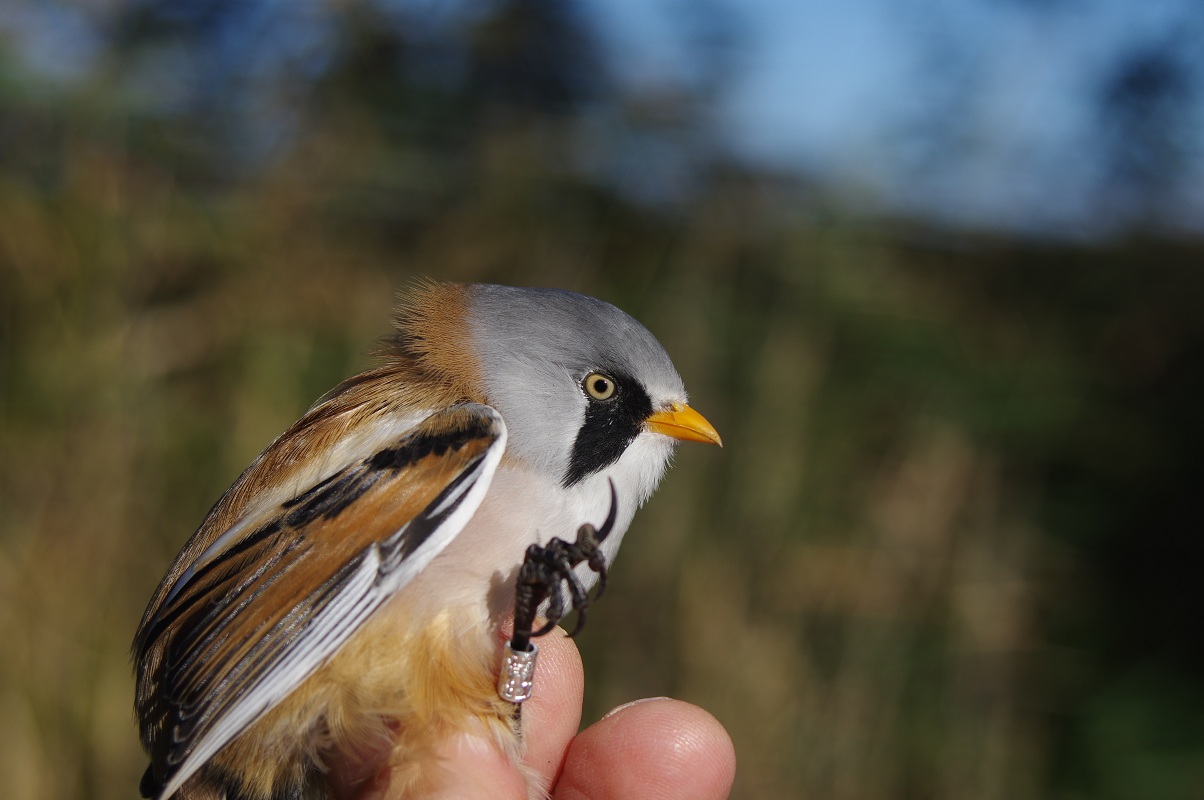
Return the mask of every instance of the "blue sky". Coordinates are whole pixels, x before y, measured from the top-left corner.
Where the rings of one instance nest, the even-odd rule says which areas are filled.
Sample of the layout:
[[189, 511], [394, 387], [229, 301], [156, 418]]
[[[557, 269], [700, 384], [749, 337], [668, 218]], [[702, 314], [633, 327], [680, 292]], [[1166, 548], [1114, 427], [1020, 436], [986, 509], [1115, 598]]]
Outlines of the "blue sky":
[[[728, 0], [744, 45], [735, 61], [738, 70], [717, 113], [729, 142], [752, 159], [818, 176], [850, 193], [850, 202], [933, 214], [964, 224], [1086, 236], [1110, 224], [1096, 197], [1102, 177], [1100, 121], [1096, 104], [1103, 77], [1122, 54], [1137, 48], [1179, 47], [1200, 84], [1204, 69], [1204, 11], [1192, 0], [849, 0], [837, 3], [814, 0]], [[683, 0], [595, 0], [593, 5], [628, 81], [673, 80], [685, 74], [688, 60], [675, 42]], [[1204, 120], [1199, 97], [1189, 113], [1186, 171], [1167, 203], [1170, 227], [1200, 230], [1204, 221]], [[913, 133], [941, 115], [949, 138], [947, 158], [927, 153], [917, 159]]]

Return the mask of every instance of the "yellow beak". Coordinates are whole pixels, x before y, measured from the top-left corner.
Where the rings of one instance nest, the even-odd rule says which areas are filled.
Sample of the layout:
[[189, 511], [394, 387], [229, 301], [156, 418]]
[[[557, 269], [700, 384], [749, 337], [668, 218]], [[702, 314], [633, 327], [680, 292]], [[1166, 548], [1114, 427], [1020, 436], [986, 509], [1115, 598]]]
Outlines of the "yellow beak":
[[680, 440], [685, 440], [722, 446], [722, 440], [713, 426], [699, 413], [686, 405], [675, 403], [666, 410], [655, 412], [647, 418], [645, 425], [650, 430]]

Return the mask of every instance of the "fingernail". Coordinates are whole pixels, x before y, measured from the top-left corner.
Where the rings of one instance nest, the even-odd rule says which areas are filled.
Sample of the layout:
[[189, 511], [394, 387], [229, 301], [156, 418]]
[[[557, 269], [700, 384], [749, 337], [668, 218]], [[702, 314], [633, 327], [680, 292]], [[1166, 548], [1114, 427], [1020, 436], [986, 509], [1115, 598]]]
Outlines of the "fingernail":
[[601, 719], [606, 719], [628, 708], [649, 702], [666, 700], [671, 698], [661, 696], [655, 697], [641, 698], [618, 706], [605, 714]]

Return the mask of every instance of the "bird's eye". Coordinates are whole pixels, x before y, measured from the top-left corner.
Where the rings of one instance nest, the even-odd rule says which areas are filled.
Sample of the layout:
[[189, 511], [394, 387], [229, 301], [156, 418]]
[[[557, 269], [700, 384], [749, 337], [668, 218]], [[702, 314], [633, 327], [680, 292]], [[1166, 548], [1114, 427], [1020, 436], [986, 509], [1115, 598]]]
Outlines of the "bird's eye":
[[596, 400], [602, 401], [607, 400], [614, 396], [616, 389], [616, 385], [614, 380], [605, 374], [595, 372], [587, 376], [583, 383], [585, 390], [590, 397]]

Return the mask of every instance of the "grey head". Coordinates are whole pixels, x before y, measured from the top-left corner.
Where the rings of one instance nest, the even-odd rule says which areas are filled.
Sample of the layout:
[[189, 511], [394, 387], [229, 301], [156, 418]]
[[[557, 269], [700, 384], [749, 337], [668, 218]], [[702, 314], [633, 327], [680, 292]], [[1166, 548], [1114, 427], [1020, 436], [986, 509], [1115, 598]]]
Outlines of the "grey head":
[[[470, 303], [473, 341], [483, 369], [488, 401], [503, 415], [510, 433], [507, 450], [534, 468], [555, 476], [563, 486], [570, 487], [615, 463], [637, 437], [646, 432], [645, 422], [650, 414], [687, 402], [684, 386], [664, 348], [642, 324], [615, 306], [587, 296], [563, 290], [479, 285], [471, 287]], [[672, 446], [667, 442], [657, 450], [666, 462]]]

